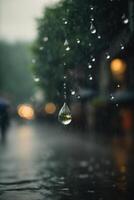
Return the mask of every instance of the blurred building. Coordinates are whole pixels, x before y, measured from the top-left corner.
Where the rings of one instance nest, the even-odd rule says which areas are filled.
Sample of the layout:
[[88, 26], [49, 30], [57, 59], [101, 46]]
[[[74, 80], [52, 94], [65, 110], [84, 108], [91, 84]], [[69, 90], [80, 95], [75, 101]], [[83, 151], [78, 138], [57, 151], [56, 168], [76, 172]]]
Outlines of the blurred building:
[[[134, 1], [130, 0], [128, 3], [128, 9], [129, 17], [128, 22], [129, 26], [125, 29], [124, 29], [113, 41], [111, 37], [111, 44], [108, 49], [101, 53], [101, 55], [97, 60], [97, 65], [95, 69], [96, 78], [92, 82], [93, 86], [92, 89], [85, 89], [84, 87], [79, 89], [79, 93], [81, 97], [81, 103], [77, 102], [72, 103], [72, 112], [74, 116], [73, 122], [75, 127], [81, 127], [82, 129], [105, 133], [109, 134], [123, 134], [132, 132], [134, 129], [134, 78], [133, 79], [134, 73]], [[80, 82], [85, 79], [80, 72]], [[106, 52], [110, 55], [106, 58]]]
[[[121, 133], [132, 132], [134, 129], [134, 77], [133, 79], [134, 73], [134, 53], [133, 55], [134, 49], [134, 2], [130, 0], [128, 4], [129, 18], [129, 28], [127, 28], [120, 33], [115, 40], [111, 42], [111, 46], [106, 51], [102, 53], [100, 61], [100, 66], [99, 89], [100, 99], [102, 99], [102, 103], [100, 105], [97, 109], [96, 120], [96, 126], [95, 126], [98, 131], [108, 131], [112, 133]], [[105, 59], [105, 52], [109, 52], [110, 58], [109, 60]]]

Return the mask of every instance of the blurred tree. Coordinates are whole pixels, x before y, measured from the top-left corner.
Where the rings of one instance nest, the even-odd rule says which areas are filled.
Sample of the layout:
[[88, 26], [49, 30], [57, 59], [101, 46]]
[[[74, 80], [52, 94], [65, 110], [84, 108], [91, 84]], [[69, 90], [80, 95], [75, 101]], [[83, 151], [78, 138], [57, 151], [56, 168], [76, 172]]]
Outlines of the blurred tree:
[[31, 96], [33, 93], [34, 84], [33, 83], [32, 77], [29, 66], [31, 65], [31, 59], [30, 46], [29, 44], [21, 43], [11, 44], [4, 42], [1, 41], [0, 44], [0, 93], [8, 96], [12, 101], [15, 104], [22, 102], [28, 101]]
[[[54, 7], [44, 10], [43, 17], [38, 20], [38, 38], [36, 42], [34, 47], [34, 51], [36, 58], [37, 63], [33, 66], [35, 74], [40, 78], [40, 86], [44, 89], [47, 99], [52, 101], [61, 101], [63, 94], [63, 90], [64, 74], [68, 75], [67, 76], [68, 94], [68, 99], [70, 96], [70, 89], [78, 89], [79, 87], [88, 88], [93, 88], [97, 90], [98, 84], [98, 64], [99, 58], [101, 53], [109, 47], [111, 43], [122, 30], [128, 28], [128, 1], [114, 0], [84, 0], [84, 2], [80, 0], [63, 0]], [[93, 67], [91, 69], [87, 68], [90, 63]], [[93, 77], [93, 81], [89, 81], [90, 77], [89, 76]], [[108, 56], [107, 51], [105, 56]]]

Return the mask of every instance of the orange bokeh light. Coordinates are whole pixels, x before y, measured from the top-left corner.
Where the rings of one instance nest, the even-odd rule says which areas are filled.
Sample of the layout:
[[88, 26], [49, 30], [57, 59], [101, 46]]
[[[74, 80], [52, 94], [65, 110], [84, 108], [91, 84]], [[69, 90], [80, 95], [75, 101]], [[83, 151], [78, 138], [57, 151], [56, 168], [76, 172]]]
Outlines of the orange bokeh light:
[[48, 114], [54, 114], [56, 111], [56, 105], [53, 103], [47, 103], [45, 106], [45, 112]]
[[22, 118], [29, 120], [32, 120], [34, 117], [34, 110], [32, 106], [28, 104], [21, 104], [23, 105], [19, 105], [17, 111], [18, 109], [18, 115]]
[[111, 70], [114, 76], [115, 75], [120, 75], [124, 74], [124, 73], [126, 70], [126, 64], [123, 60], [119, 59], [114, 59], [111, 63]]

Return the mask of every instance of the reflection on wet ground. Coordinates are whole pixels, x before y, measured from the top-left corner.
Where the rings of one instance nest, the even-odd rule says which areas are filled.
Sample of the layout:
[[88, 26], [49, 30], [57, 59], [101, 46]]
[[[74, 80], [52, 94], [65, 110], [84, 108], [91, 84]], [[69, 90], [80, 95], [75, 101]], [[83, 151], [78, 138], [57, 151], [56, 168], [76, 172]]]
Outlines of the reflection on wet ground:
[[133, 152], [134, 154], [133, 141], [130, 134], [123, 138], [115, 138], [107, 140], [98, 138], [90, 139], [86, 138], [86, 140], [76, 136], [77, 134], [72, 133], [60, 128], [49, 125], [25, 124], [20, 125], [14, 122], [7, 136], [6, 141], [0, 143], [0, 200], [59, 200], [123, 200], [132, 199], [134, 181], [133, 180], [134, 174], [133, 169], [134, 167]]

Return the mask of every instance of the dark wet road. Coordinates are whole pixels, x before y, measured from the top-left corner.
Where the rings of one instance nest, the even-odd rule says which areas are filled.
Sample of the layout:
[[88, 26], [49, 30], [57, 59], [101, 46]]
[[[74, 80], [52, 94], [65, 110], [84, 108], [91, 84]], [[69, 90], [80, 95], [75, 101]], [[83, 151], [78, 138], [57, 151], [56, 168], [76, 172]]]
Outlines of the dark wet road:
[[116, 138], [108, 140], [94, 139], [89, 139], [83, 140], [77, 137], [76, 138], [77, 133], [72, 133], [62, 129], [48, 125], [43, 126], [36, 124], [31, 125], [29, 124], [20, 124], [13, 123], [5, 142], [0, 142], [0, 200], [124, 200], [133, 199], [134, 177], [134, 160], [133, 156], [134, 150], [133, 140], [129, 135], [121, 140]]

